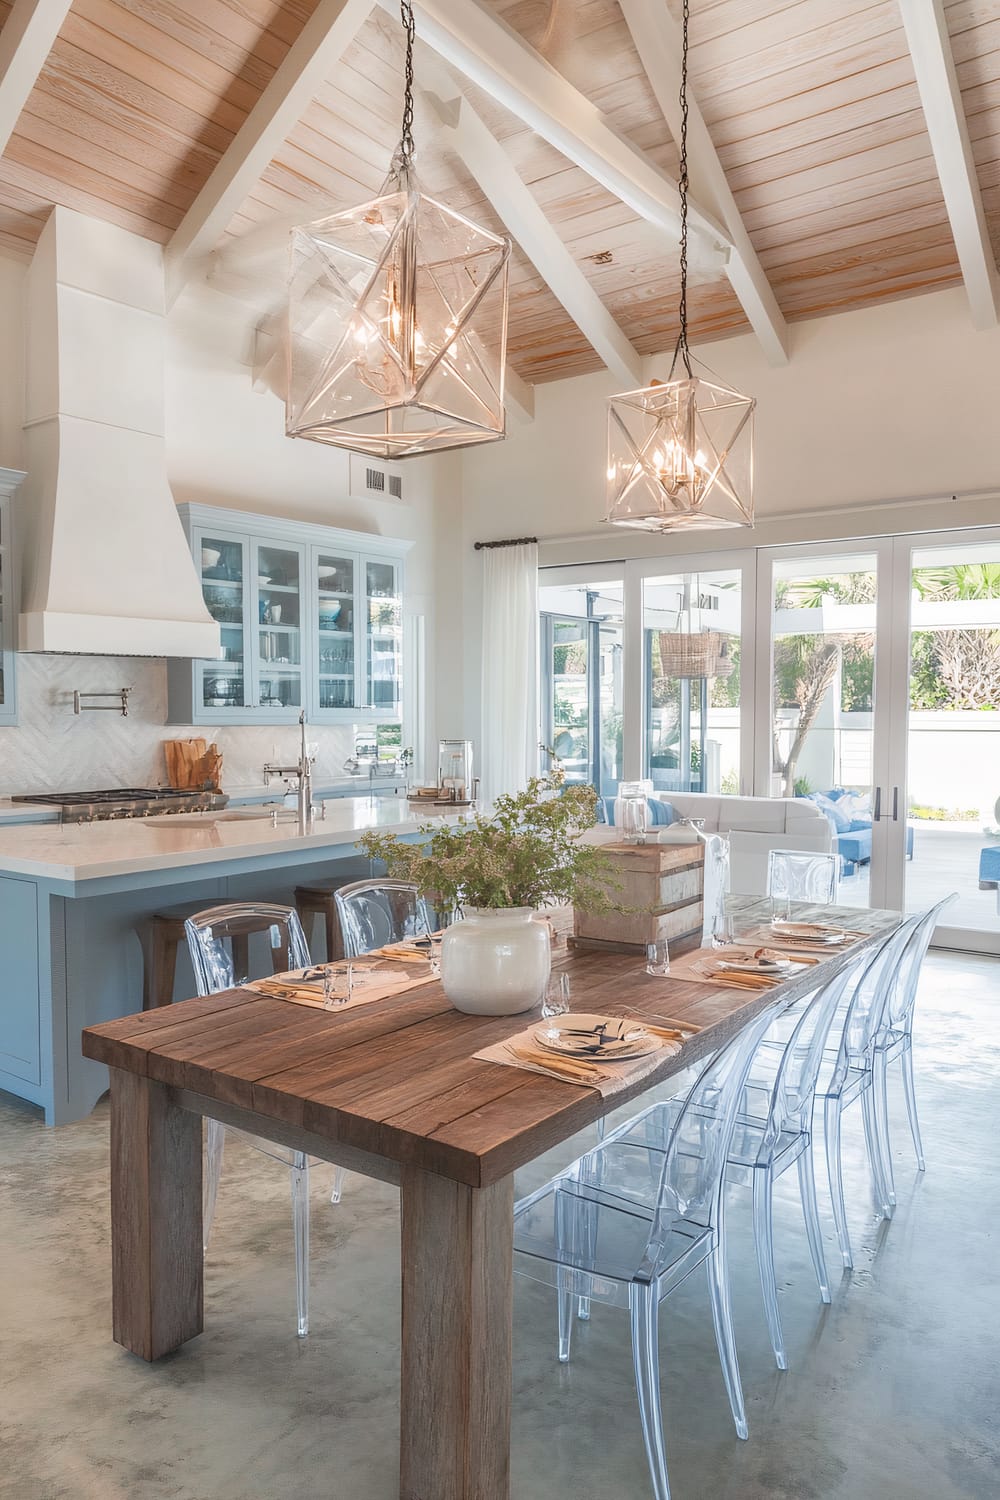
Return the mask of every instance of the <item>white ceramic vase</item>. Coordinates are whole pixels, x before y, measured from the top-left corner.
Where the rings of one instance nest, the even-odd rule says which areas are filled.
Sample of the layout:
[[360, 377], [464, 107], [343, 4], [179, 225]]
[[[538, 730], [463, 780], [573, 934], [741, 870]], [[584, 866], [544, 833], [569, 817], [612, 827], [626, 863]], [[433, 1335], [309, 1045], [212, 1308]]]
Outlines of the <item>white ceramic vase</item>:
[[541, 1003], [551, 970], [550, 930], [547, 922], [534, 920], [533, 908], [466, 909], [463, 920], [452, 924], [443, 934], [441, 953], [441, 983], [452, 1005], [466, 1013], [488, 1015], [512, 1015], [527, 1011]]

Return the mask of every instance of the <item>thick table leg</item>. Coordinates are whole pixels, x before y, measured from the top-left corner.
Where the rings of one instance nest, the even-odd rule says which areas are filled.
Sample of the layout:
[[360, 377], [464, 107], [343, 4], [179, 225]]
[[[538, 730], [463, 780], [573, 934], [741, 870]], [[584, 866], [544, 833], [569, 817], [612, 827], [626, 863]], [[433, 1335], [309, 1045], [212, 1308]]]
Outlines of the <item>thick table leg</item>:
[[156, 1359], [203, 1331], [203, 1265], [201, 1200], [202, 1150], [202, 1117], [174, 1105], [165, 1086], [138, 1075], [111, 1068], [111, 1206], [114, 1340], [148, 1361]]
[[512, 1319], [513, 1180], [510, 1176], [484, 1189], [474, 1189], [416, 1168], [404, 1168], [401, 1184], [402, 1277], [401, 1500], [509, 1500]]

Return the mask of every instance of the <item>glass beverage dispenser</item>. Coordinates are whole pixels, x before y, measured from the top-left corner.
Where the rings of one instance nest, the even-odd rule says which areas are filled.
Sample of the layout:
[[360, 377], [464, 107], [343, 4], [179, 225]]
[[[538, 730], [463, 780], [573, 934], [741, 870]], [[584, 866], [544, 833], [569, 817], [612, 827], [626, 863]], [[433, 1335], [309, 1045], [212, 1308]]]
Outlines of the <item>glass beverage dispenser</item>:
[[459, 739], [440, 739], [439, 743], [438, 762], [438, 786], [441, 798], [458, 802], [470, 801], [473, 793], [473, 748], [471, 740]]

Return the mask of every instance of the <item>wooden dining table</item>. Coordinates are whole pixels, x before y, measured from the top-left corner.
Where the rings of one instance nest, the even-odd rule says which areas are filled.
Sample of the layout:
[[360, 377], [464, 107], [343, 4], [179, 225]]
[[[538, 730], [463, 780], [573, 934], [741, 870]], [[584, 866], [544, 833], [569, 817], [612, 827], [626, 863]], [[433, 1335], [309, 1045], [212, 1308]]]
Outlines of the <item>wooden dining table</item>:
[[[805, 992], [845, 961], [846, 947], [821, 951], [821, 961], [767, 991], [747, 992], [706, 979], [649, 976], [635, 954], [570, 950], [561, 945], [553, 959], [570, 974], [573, 1010], [616, 1012], [691, 1029], [692, 1035], [651, 1073], [607, 1099], [595, 1088], [477, 1059], [472, 1054], [523, 1029], [529, 1017], [473, 1017], [454, 1010], [436, 980], [398, 996], [339, 1012], [310, 1009], [240, 988], [99, 1024], [83, 1032], [84, 1053], [110, 1066], [113, 1338], [144, 1360], [156, 1361], [203, 1331], [202, 1116], [210, 1117], [400, 1188], [402, 1290], [400, 1500], [508, 1500], [512, 1373], [513, 1173], [607, 1113], [711, 1052], [778, 996]], [[869, 943], [899, 923], [899, 913], [802, 906], [795, 916], [838, 923], [862, 934], [854, 943]], [[768, 902], [735, 902], [738, 929], [769, 920]]]

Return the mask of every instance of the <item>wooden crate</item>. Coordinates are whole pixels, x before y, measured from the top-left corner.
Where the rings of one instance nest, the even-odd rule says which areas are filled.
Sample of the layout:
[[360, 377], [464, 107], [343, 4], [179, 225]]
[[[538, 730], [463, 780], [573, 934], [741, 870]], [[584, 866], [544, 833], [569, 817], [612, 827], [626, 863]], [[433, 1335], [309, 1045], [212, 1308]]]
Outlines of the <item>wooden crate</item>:
[[643, 951], [647, 944], [664, 938], [673, 943], [701, 932], [703, 920], [704, 846], [700, 840], [697, 844], [675, 845], [604, 844], [601, 849], [614, 870], [608, 889], [611, 899], [630, 909], [624, 912], [589, 912], [578, 908], [575, 915], [574, 936], [576, 946], [613, 946], [617, 949]]

